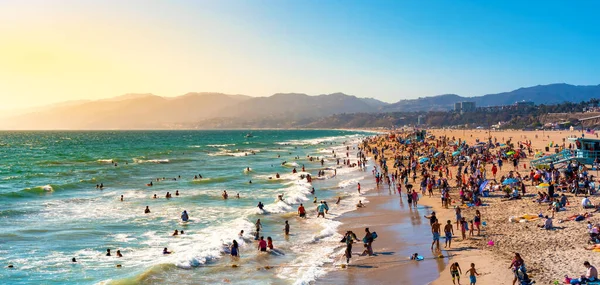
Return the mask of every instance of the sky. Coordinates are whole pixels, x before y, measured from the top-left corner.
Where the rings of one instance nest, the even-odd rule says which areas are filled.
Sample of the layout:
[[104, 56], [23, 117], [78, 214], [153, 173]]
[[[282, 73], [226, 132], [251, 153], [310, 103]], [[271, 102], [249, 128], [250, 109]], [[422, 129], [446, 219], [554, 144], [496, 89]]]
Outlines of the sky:
[[151, 0], [72, 0], [0, 0], [0, 109], [22, 108], [72, 100], [93, 100], [131, 93], [151, 93], [163, 96], [176, 96], [191, 92], [217, 92], [258, 96], [292, 92], [314, 95], [338, 92], [390, 102], [406, 99], [452, 93], [468, 97], [513, 90], [521, 87], [553, 83], [584, 85], [600, 85], [600, 1], [588, 0], [573, 1], [531, 0], [526, 1], [400, 0], [396, 1], [268, 0], [155, 1]]

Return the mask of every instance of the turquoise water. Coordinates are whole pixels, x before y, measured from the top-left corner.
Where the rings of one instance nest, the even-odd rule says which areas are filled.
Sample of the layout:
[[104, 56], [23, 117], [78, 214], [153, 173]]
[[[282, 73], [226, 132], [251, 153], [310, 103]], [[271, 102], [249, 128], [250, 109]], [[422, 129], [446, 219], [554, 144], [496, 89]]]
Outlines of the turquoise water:
[[[338, 166], [333, 155], [346, 157], [346, 147], [350, 148], [348, 156], [355, 163], [355, 142], [368, 133], [332, 130], [254, 131], [254, 137], [246, 138], [246, 131], [138, 131], [74, 132], [0, 132], [0, 279], [11, 284], [137, 284], [184, 284], [217, 283], [251, 284], [262, 283], [278, 284], [307, 283], [323, 274], [339, 252], [338, 222], [314, 217], [313, 197], [328, 201], [331, 207], [329, 219], [351, 210], [358, 199], [354, 185], [367, 175], [355, 168]], [[263, 225], [262, 235], [272, 237], [279, 254], [257, 254], [253, 237], [254, 222], [260, 218]], [[300, 172], [302, 163], [315, 179], [319, 169], [326, 169], [326, 179], [314, 180], [312, 185], [291, 171], [295, 166]], [[241, 245], [241, 260], [230, 260], [226, 246], [235, 238]], [[306, 220], [297, 218], [295, 214], [298, 204], [304, 202], [310, 217]], [[284, 220], [290, 220], [292, 235], [287, 238], [282, 235]], [[183, 209], [188, 211], [191, 221], [183, 224], [179, 217]], [[325, 165], [307, 160], [309, 156], [325, 158]], [[185, 230], [186, 234], [175, 237], [170, 236], [175, 229]], [[260, 200], [265, 204], [265, 212], [255, 207]], [[162, 255], [164, 246], [173, 251], [171, 255]], [[220, 196], [225, 189], [231, 197], [225, 200]], [[343, 196], [340, 205], [333, 204], [338, 196]], [[111, 249], [113, 257], [104, 256], [107, 248]], [[165, 199], [166, 192], [172, 192], [173, 199]], [[276, 202], [278, 194], [283, 194], [283, 201]], [[118, 249], [125, 257], [114, 257]], [[100, 182], [105, 186], [102, 190], [95, 188]], [[151, 214], [143, 214], [146, 206], [151, 210]], [[245, 232], [243, 238], [237, 237], [241, 229]], [[282, 175], [280, 179], [274, 179], [276, 172]], [[316, 189], [315, 195], [309, 194], [312, 187]], [[200, 173], [204, 179], [193, 180]], [[73, 257], [77, 258], [78, 263], [70, 263]], [[335, 167], [338, 176], [333, 177]], [[153, 187], [146, 186], [152, 180]]]

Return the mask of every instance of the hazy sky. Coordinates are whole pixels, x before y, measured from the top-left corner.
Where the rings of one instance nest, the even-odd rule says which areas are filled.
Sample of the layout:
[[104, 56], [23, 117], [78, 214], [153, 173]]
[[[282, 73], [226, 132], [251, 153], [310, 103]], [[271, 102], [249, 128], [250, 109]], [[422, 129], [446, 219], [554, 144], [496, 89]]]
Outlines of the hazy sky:
[[562, 82], [583, 85], [600, 83], [600, 1], [457, 1], [397, 0], [392, 1], [266, 0], [161, 1], [105, 0], [100, 1], [20, 0], [0, 0], [0, 108], [22, 107], [69, 100], [106, 98], [128, 93], [152, 93], [164, 96], [174, 96], [194, 91], [203, 91], [264, 96], [279, 92], [298, 92], [312, 94], [340, 92], [392, 102], [405, 98], [451, 93], [472, 96], [511, 90], [524, 86]]

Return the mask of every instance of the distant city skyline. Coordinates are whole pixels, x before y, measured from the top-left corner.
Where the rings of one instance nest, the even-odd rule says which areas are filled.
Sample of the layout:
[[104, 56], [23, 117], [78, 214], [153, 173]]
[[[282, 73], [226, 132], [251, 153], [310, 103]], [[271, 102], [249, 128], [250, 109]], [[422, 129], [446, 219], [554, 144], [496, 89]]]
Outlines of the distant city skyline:
[[451, 93], [469, 97], [514, 90], [521, 87], [555, 83], [597, 86], [600, 82], [600, 18], [596, 16], [600, 3], [596, 1], [425, 1], [286, 1], [268, 0], [246, 1], [159, 1], [25, 0], [0, 2], [0, 81], [1, 109], [23, 108], [73, 100], [96, 100], [131, 93], [148, 93], [170, 97], [182, 95], [188, 92], [214, 92], [255, 96], [269, 96], [275, 93], [303, 93], [314, 95], [340, 92], [361, 97], [371, 97], [387, 102]]

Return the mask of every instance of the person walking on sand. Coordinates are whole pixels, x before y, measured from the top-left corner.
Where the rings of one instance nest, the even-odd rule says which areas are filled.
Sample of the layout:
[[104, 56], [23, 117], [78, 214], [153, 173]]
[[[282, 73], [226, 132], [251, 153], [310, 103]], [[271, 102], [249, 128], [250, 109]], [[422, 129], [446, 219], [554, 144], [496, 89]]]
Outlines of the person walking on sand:
[[462, 220], [461, 212], [461, 208], [459, 206], [455, 206], [456, 225], [457, 231], [459, 228], [460, 224]]
[[445, 247], [449, 248], [451, 247], [451, 243], [452, 237], [454, 234], [453, 230], [453, 226], [450, 219], [449, 221], [448, 219], [447, 223], [444, 228], [445, 236]]
[[481, 274], [477, 273], [477, 272], [475, 268], [475, 264], [473, 263], [471, 263], [471, 268], [468, 270], [467, 270], [466, 274], [469, 274], [470, 284], [471, 285], [475, 285], [476, 283], [476, 276], [478, 276]]
[[366, 250], [369, 256], [371, 256], [373, 255], [372, 244], [374, 239], [372, 234], [369, 230], [369, 228], [365, 228], [365, 235], [363, 238], [363, 242], [364, 242], [366, 246]]
[[352, 246], [354, 242], [355, 241], [359, 241], [355, 234], [351, 231], [347, 231], [342, 241], [346, 243], [345, 257], [348, 265], [348, 263], [352, 256]]
[[514, 278], [512, 284], [515, 285], [517, 280], [518, 280], [518, 270], [523, 264], [524, 266], [524, 261], [521, 257], [520, 254], [515, 252], [515, 255], [509, 267], [513, 272], [514, 274]]
[[432, 246], [431, 244], [431, 249], [433, 252], [433, 248], [435, 244], [438, 253], [440, 250], [439, 240], [440, 238], [440, 225], [436, 219], [434, 223], [431, 225], [431, 229], [433, 237]]
[[461, 229], [462, 239], [463, 241], [466, 240], [466, 232], [468, 229], [468, 224], [464, 217], [461, 220]]
[[479, 210], [476, 210], [475, 216], [474, 219], [474, 225], [477, 229], [477, 236], [480, 236], [481, 218], [481, 214]]
[[[460, 285], [460, 276], [462, 273], [462, 271], [458, 262], [454, 262], [450, 267], [450, 271], [452, 278], [452, 280], [453, 284], [457, 284], [455, 282], [455, 277], [458, 284], [459, 285]], [[452, 227], [452, 225], [449, 226]]]

